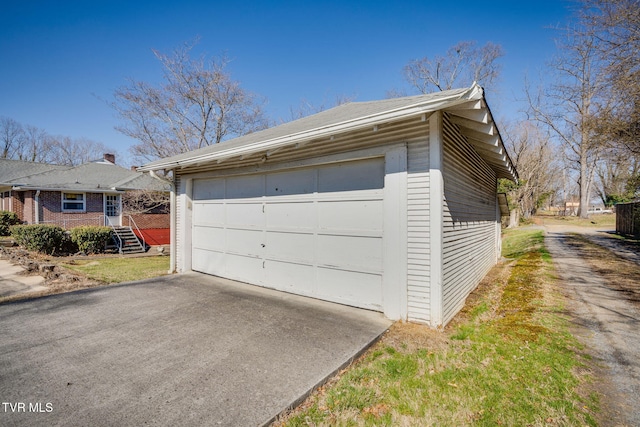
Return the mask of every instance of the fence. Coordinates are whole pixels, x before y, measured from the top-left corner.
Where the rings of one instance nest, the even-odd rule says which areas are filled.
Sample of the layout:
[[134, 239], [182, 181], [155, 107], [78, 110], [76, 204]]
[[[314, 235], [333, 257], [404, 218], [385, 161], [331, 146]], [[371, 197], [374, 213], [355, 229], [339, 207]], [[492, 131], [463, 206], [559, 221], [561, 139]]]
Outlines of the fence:
[[616, 204], [616, 231], [618, 234], [633, 235], [640, 235], [640, 202], [634, 202], [630, 203], [624, 203]]
[[99, 216], [84, 218], [75, 218], [55, 220], [40, 221], [41, 224], [50, 224], [57, 225], [67, 230], [75, 227], [82, 226], [101, 226], [105, 225], [104, 214]]

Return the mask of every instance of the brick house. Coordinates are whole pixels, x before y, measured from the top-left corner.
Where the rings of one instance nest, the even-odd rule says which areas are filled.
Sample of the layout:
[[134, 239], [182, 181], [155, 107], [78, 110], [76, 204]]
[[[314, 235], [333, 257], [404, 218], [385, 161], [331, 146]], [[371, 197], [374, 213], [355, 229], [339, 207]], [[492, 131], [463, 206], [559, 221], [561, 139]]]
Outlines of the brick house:
[[168, 192], [168, 187], [148, 175], [116, 165], [114, 156], [107, 154], [102, 159], [73, 167], [12, 160], [0, 159], [0, 210], [15, 212], [23, 223], [32, 224], [46, 223], [59, 225], [66, 229], [82, 225], [104, 225], [130, 227], [150, 245], [169, 244], [169, 204], [162, 204], [143, 210], [132, 210], [123, 199], [130, 199], [146, 192]]

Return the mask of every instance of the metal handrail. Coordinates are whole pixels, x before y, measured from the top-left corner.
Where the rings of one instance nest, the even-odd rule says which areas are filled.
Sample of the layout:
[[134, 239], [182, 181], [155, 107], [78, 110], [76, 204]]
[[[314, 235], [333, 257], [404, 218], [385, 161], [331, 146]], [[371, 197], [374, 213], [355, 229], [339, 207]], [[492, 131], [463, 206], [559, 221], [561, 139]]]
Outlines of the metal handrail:
[[147, 245], [143, 235], [141, 231], [134, 220], [133, 219], [131, 215], [127, 215], [129, 221], [129, 225], [131, 228], [131, 223], [133, 223], [133, 225], [138, 232], [139, 236], [139, 239], [141, 239], [143, 248], [146, 250]]
[[103, 215], [99, 215], [104, 218], [104, 225], [107, 226], [111, 227], [114, 235], [117, 240], [115, 243], [117, 244], [119, 254], [123, 254], [123, 247], [124, 245], [122, 240], [117, 230], [108, 217], [109, 216]]

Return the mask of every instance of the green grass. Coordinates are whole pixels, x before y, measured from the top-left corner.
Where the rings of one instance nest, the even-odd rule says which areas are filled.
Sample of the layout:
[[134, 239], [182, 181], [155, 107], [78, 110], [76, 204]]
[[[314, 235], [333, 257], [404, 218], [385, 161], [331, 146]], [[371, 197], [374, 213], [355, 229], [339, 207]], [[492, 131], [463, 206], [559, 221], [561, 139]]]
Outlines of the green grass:
[[521, 257], [531, 251], [536, 251], [543, 247], [544, 239], [544, 231], [537, 229], [525, 228], [503, 229], [502, 255], [503, 257], [512, 259]]
[[562, 298], [553, 291], [553, 272], [548, 253], [543, 249], [543, 231], [533, 229], [508, 231], [503, 244], [506, 257], [515, 258], [508, 276], [487, 287], [465, 311], [465, 319], [441, 333], [448, 337], [444, 345], [412, 345], [408, 342], [381, 341], [332, 385], [315, 394], [297, 411], [284, 420], [282, 425], [293, 426], [325, 425], [352, 426], [382, 425], [437, 426], [596, 425], [591, 415], [596, 409], [596, 402], [589, 396], [582, 396], [579, 389], [585, 380], [578, 373], [584, 361], [577, 355], [578, 343], [569, 333], [567, 321], [558, 315], [562, 310]]
[[592, 214], [588, 219], [584, 219], [574, 216], [551, 216], [539, 215], [534, 218], [535, 222], [545, 225], [571, 225], [584, 227], [605, 228], [615, 229], [616, 214]]
[[77, 260], [62, 264], [66, 268], [80, 273], [91, 279], [109, 283], [116, 283], [132, 281], [155, 277], [167, 274], [169, 267], [169, 258], [162, 256], [154, 256], [152, 257], [110, 258], [99, 258], [88, 260]]

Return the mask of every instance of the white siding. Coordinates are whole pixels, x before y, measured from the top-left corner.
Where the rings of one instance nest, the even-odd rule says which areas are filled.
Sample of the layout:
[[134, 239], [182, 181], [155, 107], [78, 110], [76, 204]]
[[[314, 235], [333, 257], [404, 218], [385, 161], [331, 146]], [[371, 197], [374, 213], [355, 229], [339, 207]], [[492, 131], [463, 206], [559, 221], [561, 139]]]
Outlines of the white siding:
[[413, 141], [408, 144], [407, 221], [408, 241], [407, 274], [408, 320], [424, 323], [430, 322], [430, 298], [429, 249], [430, 251], [429, 236], [429, 153], [428, 138], [417, 141]]
[[443, 272], [443, 324], [448, 323], [462, 307], [467, 297], [496, 262], [496, 175], [467, 142], [455, 126], [448, 121], [445, 115], [444, 128], [443, 170], [444, 176]]
[[183, 259], [180, 250], [176, 250], [177, 248], [181, 248], [183, 243], [181, 233], [183, 221], [184, 223], [183, 215], [181, 215], [183, 202], [183, 191], [181, 190], [182, 180], [180, 176], [176, 174], [175, 185], [176, 196], [175, 200], [176, 204], [175, 208], [176, 212], [175, 225], [175, 230], [171, 230], [175, 237], [175, 244], [176, 268], [177, 272], [184, 272]]

